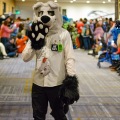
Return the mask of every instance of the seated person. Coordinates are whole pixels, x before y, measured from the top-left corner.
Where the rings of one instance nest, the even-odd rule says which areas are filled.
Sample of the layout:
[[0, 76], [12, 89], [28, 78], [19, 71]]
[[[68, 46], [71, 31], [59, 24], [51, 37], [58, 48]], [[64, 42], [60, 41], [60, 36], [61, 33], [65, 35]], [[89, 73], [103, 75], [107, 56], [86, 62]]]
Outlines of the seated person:
[[110, 35], [109, 34], [108, 38], [111, 36], [113, 36], [113, 42], [111, 42], [112, 49], [112, 53], [113, 53], [117, 51], [117, 40], [120, 33], [120, 21], [118, 20], [117, 19], [115, 24], [113, 24], [113, 27], [112, 27]]
[[118, 50], [115, 52], [113, 52], [112, 56], [111, 54], [112, 60], [112, 65], [110, 66], [111, 70], [114, 70], [112, 71], [116, 70], [119, 65], [118, 62], [120, 58], [119, 54], [120, 56], [120, 34], [118, 34], [117, 43], [116, 41], [117, 45], [114, 43], [113, 42], [112, 47], [116, 48]]
[[23, 36], [23, 38], [21, 33], [18, 33], [16, 40], [17, 50], [18, 53], [22, 53], [22, 52], [24, 49], [26, 45], [26, 43], [28, 39], [28, 37], [27, 36]]
[[7, 42], [5, 46], [6, 50], [7, 53], [9, 57], [18, 57], [17, 48], [15, 44], [15, 41], [13, 37], [11, 37], [8, 42]]
[[3, 44], [3, 43], [0, 42], [0, 53], [3, 59], [5, 58], [9, 58], [6, 52], [5, 47]]

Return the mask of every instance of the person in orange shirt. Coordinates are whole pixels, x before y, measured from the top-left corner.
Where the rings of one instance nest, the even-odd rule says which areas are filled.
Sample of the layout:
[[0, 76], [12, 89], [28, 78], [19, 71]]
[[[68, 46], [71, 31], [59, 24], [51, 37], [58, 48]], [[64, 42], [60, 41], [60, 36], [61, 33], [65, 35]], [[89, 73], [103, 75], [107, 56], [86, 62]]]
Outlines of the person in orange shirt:
[[22, 53], [22, 52], [24, 49], [26, 45], [28, 38], [27, 36], [22, 36], [21, 32], [20, 34], [19, 32], [16, 39], [17, 51], [18, 53]]
[[83, 46], [83, 36], [81, 35], [82, 31], [82, 29], [84, 25], [82, 18], [81, 17], [80, 21], [79, 21], [76, 23], [77, 31], [79, 35], [80, 48], [83, 48], [84, 44]]
[[83, 20], [81, 18], [80, 21], [77, 22], [76, 25], [78, 33], [81, 34], [82, 33], [82, 29], [84, 25]]

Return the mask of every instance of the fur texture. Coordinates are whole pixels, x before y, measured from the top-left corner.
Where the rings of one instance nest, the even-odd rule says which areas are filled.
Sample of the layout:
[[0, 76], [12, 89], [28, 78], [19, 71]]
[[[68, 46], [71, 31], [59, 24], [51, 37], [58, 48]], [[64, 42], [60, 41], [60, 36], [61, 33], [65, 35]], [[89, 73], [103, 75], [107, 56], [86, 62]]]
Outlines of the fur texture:
[[56, 3], [52, 1], [49, 1], [46, 3], [39, 2], [37, 3], [33, 6], [34, 14], [34, 20], [36, 20], [40, 21], [46, 25], [50, 27], [50, 30], [56, 30], [56, 31], [60, 29], [61, 28], [63, 23], [62, 18], [60, 11], [60, 6]]
[[[46, 3], [38, 2], [33, 6], [34, 14], [34, 23], [32, 25], [32, 29], [29, 33], [29, 37], [31, 41], [32, 44], [31, 45], [33, 49], [38, 50], [42, 48], [45, 44], [45, 37], [47, 33], [45, 33], [45, 29], [49, 26], [49, 30], [48, 34], [51, 35], [49, 34], [57, 33], [62, 27], [61, 28], [62, 24], [62, 17], [59, 10], [60, 8], [58, 4], [52, 1], [50, 1]], [[39, 25], [42, 24], [44, 26], [43, 29], [40, 29]], [[42, 38], [42, 36], [43, 34], [44, 38]], [[35, 29], [38, 28], [38, 30]], [[37, 39], [40, 38], [39, 40]]]
[[64, 104], [64, 108], [63, 106], [64, 110], [64, 112], [66, 115], [69, 110], [69, 104]]
[[65, 80], [64, 79], [63, 84], [61, 88], [60, 92], [59, 96], [60, 94], [60, 99], [63, 101], [64, 105], [64, 113], [66, 114], [69, 110], [69, 105], [74, 103], [76, 101], [77, 102], [80, 96], [79, 95], [79, 88], [78, 84], [79, 84], [77, 79], [76, 76], [71, 77], [73, 76], [67, 76]]
[[38, 50], [42, 48], [45, 44], [45, 37], [47, 34], [49, 30], [48, 26], [42, 24], [44, 23], [40, 22], [36, 21], [37, 22], [33, 22], [31, 27], [31, 31], [28, 33], [28, 37], [29, 37], [31, 41], [31, 45], [33, 49]]
[[64, 103], [70, 105], [68, 104], [72, 104], [76, 101], [78, 101], [79, 97], [79, 87], [78, 89], [79, 85], [78, 87], [78, 81], [76, 77], [76, 76], [71, 77], [73, 76], [67, 76], [65, 80], [64, 79], [63, 84], [60, 91], [60, 97], [61, 99]]
[[[62, 17], [60, 12], [60, 8], [58, 4], [52, 1], [50, 1], [46, 3], [39, 2], [37, 3], [33, 6], [34, 12], [34, 21], [38, 21], [43, 23], [44, 25], [49, 26], [49, 30], [48, 35], [49, 36], [59, 33], [58, 32], [63, 30], [62, 28], [63, 20], [62, 22]], [[69, 105], [72, 104], [79, 99], [79, 98], [78, 81], [76, 77], [75, 76], [71, 77], [73, 76], [67, 76], [65, 80], [63, 82], [62, 86], [60, 90], [59, 96], [62, 101], [63, 101], [64, 105], [64, 112], [67, 113], [69, 109]], [[36, 43], [35, 47], [32, 44], [32, 48], [36, 48], [39, 49], [41, 46], [41, 44], [39, 43], [40, 45], [36, 44], [39, 42], [36, 41], [32, 42], [35, 43]], [[38, 32], [33, 34], [35, 34], [35, 36], [38, 36]], [[42, 41], [41, 40], [42, 46], [44, 46], [42, 45], [46, 43], [42, 43]], [[33, 28], [34, 30], [34, 25]], [[39, 32], [41, 32], [40, 30]], [[65, 36], [66, 38], [66, 35]]]

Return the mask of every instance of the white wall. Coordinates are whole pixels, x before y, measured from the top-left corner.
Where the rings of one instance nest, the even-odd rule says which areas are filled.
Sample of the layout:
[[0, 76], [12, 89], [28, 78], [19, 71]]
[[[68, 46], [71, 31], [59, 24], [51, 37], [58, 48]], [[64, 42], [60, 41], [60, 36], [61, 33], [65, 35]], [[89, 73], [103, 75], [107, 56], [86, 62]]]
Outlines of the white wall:
[[[73, 4], [69, 3], [59, 3], [61, 7], [61, 9], [67, 9], [67, 14], [68, 18], [73, 18], [74, 20], [78, 20], [79, 18], [83, 18], [87, 17], [87, 14], [92, 11], [95, 10], [99, 10], [103, 11], [107, 13], [114, 13], [115, 9], [114, 11], [114, 6], [116, 5], [112, 4], [92, 4], [76, 3]], [[21, 12], [21, 14], [16, 16], [22, 16], [20, 17], [25, 18], [30, 17], [32, 20], [33, 16], [33, 12], [32, 7], [34, 3], [35, 2], [27, 2], [27, 5], [26, 2], [16, 2], [16, 9], [20, 10]]]
[[94, 10], [100, 10], [107, 13], [114, 13], [115, 12], [114, 8], [114, 4], [82, 4], [84, 3], [80, 4], [81, 3], [77, 4], [61, 4], [62, 8], [63, 9], [67, 9], [67, 15], [69, 18], [73, 18], [74, 16], [74, 20], [78, 20], [79, 18], [83, 18], [87, 17], [88, 13], [89, 13]]
[[26, 2], [28, 3], [24, 2], [20, 2], [18, 0], [15, 4], [15, 8], [16, 10], [20, 10], [21, 13], [18, 15], [16, 15], [16, 17], [20, 16], [22, 18], [26, 19], [28, 17], [32, 19], [33, 17], [33, 11], [32, 7], [34, 3], [32, 2]]

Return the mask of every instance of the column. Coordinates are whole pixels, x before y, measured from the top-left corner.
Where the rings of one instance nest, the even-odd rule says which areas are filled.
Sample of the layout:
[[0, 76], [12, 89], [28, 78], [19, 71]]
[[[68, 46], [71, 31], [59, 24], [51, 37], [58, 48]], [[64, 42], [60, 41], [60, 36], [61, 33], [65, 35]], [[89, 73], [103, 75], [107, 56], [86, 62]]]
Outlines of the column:
[[119, 19], [119, 2], [120, 0], [115, 0], [115, 20]]

